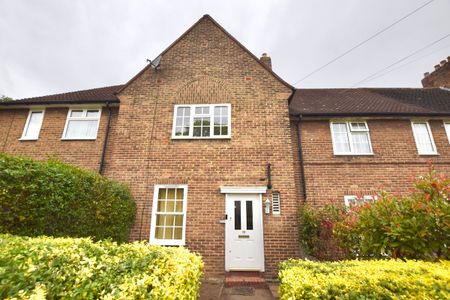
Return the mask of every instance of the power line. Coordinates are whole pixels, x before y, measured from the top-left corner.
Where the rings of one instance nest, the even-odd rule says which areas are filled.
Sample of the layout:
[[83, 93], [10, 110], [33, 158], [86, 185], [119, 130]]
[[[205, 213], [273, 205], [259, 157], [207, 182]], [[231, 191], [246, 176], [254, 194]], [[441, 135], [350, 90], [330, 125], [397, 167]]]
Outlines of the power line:
[[365, 40], [354, 46], [340, 55], [336, 57], [320, 67], [314, 70], [293, 84], [294, 86], [300, 82], [308, 78], [314, 74], [318, 72], [334, 62], [361, 46], [367, 42], [378, 36], [402, 21], [415, 13], [430, 4], [436, 0], [429, 0], [429, 1], [417, 8], [393, 23], [374, 34]]
[[388, 69], [407, 59], [424, 50], [445, 39], [449, 37], [450, 35], [450, 34], [447, 34], [439, 39], [427, 45], [400, 59], [386, 67], [370, 75], [359, 81], [350, 87], [354, 87], [366, 81], [371, 80], [373, 76], [374, 77], [378, 75]]
[[369, 82], [381, 77], [382, 77], [392, 72], [402, 68], [413, 63], [429, 56], [442, 50], [446, 49], [450, 47], [450, 45], [447, 45], [432, 52], [422, 56], [418, 58], [401, 65], [395, 68], [384, 73], [367, 80], [365, 81], [368, 82]]

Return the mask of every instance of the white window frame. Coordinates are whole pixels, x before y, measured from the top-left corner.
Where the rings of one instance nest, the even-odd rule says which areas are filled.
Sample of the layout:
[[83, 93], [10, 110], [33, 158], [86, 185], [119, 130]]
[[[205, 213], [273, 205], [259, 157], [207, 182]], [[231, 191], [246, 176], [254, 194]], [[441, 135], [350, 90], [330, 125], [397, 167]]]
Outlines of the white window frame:
[[[346, 208], [350, 207], [350, 200], [354, 200], [354, 199], [358, 200], [361, 198], [359, 198], [355, 195], [345, 195], [344, 198], [344, 203]], [[378, 197], [376, 194], [375, 196], [371, 195], [364, 195], [363, 198], [364, 202], [369, 201], [375, 201], [379, 198]]]
[[450, 121], [444, 121], [444, 128], [446, 132], [449, 143], [450, 145]]
[[[63, 133], [61, 140], [96, 140], [98, 135], [98, 131], [100, 124], [102, 113], [102, 108], [97, 106], [93, 107], [71, 107], [68, 112]], [[67, 130], [68, 126], [68, 124], [70, 120], [81, 120], [90, 121], [94, 120], [98, 121], [97, 124], [96, 132], [95, 137], [84, 137], [86, 138], [80, 137], [73, 138], [69, 137], [66, 137]], [[98, 117], [71, 117], [71, 112], [74, 110], [82, 110], [84, 115], [86, 115], [88, 110], [97, 110], [100, 112], [99, 113]]]
[[[416, 148], [418, 152], [419, 155], [438, 155], [437, 149], [435, 144], [433, 135], [432, 134], [431, 128], [428, 121], [424, 121], [416, 120], [415, 121], [411, 121], [411, 126], [414, 138], [416, 144]], [[414, 127], [414, 124], [426, 124], [427, 129], [434, 151], [430, 152], [421, 152], [419, 148], [418, 142], [416, 134]]]
[[[331, 120], [330, 123], [330, 129], [332, 141], [333, 151], [334, 155], [351, 155], [358, 156], [373, 155], [373, 150], [371, 142], [370, 131], [367, 121], [363, 120]], [[347, 136], [349, 141], [350, 151], [351, 152], [337, 152], [335, 144], [333, 124], [335, 124], [336, 123], [345, 123], [347, 128]], [[356, 132], [367, 132], [368, 140], [369, 144], [370, 152], [366, 153], [355, 153], [354, 147], [353, 144], [351, 131]], [[367, 130], [360, 130], [356, 129], [352, 130], [351, 123], [364, 123], [366, 126]]]
[[[173, 119], [172, 134], [171, 138], [174, 139], [227, 139], [231, 138], [231, 126], [232, 128], [231, 119], [231, 104], [227, 104], [221, 103], [223, 104], [184, 104], [174, 105]], [[210, 136], [205, 137], [201, 137], [193, 136], [193, 122], [195, 115], [195, 107], [209, 107], [210, 127]], [[228, 109], [228, 134], [226, 135], [214, 136], [214, 107], [218, 106], [226, 106]], [[189, 136], [176, 136], [175, 133], [176, 125], [177, 109], [180, 107], [190, 107], [191, 115], [190, 113], [189, 128]]]
[[[21, 138], [18, 140], [38, 140], [40, 135], [40, 133], [42, 126], [44, 118], [45, 112], [45, 108], [32, 108], [31, 110], [30, 108], [28, 115], [22, 134]], [[39, 125], [39, 128], [37, 137], [31, 137], [33, 138], [27, 137], [25, 135], [26, 131], [27, 132], [31, 118], [31, 116], [33, 112], [42, 112], [42, 116], [41, 121]]]
[[[188, 185], [168, 184], [158, 184], [154, 186], [154, 191], [153, 200], [151, 221], [150, 236], [150, 244], [162, 245], [169, 246], [185, 246], [186, 227], [187, 223], [186, 221], [188, 188]], [[156, 217], [158, 201], [159, 189], [161, 188], [175, 188], [179, 189], [183, 188], [183, 217], [182, 240], [176, 240], [156, 239], [155, 237], [156, 221]]]

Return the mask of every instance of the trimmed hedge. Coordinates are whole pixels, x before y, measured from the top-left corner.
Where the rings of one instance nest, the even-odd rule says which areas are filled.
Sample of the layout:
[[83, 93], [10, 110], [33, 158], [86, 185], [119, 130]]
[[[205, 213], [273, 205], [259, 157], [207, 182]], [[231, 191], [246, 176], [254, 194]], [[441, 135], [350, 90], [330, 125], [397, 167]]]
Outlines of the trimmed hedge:
[[450, 299], [450, 261], [433, 262], [388, 260], [325, 262], [317, 262], [298, 260], [289, 260], [280, 264], [279, 278], [280, 282], [280, 299], [287, 299]]
[[121, 242], [126, 241], [135, 216], [135, 204], [127, 187], [117, 182], [108, 179], [93, 172], [52, 160], [41, 162], [30, 159], [10, 156], [0, 153], [0, 233], [9, 233], [18, 235], [35, 236], [44, 235], [51, 236], [92, 237], [96, 240], [108, 238]]
[[108, 241], [93, 242], [87, 238], [55, 238], [43, 237], [33, 238], [8, 235], [0, 235], [0, 299], [15, 299], [19, 298], [32, 299], [176, 299], [197, 299], [203, 267], [201, 258], [185, 249], [178, 247], [165, 247], [150, 245], [144, 242], [124, 243], [119, 245], [114, 242]]

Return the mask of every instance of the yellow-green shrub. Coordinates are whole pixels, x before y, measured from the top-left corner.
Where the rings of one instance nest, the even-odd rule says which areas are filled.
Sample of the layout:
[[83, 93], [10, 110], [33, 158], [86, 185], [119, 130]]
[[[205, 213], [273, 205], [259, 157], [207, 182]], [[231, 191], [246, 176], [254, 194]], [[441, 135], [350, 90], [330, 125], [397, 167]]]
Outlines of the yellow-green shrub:
[[34, 236], [42, 235], [60, 237], [91, 237], [96, 240], [110, 238], [116, 241], [123, 242], [127, 241], [130, 228], [134, 222], [135, 214], [135, 203], [127, 187], [120, 183], [109, 179], [96, 173], [54, 160], [40, 161], [8, 155], [0, 153], [0, 233], [8, 233], [17, 235]]
[[93, 242], [87, 238], [59, 238], [41, 237], [33, 238], [8, 235], [0, 235], [0, 299], [9, 299], [114, 299], [197, 299], [203, 267], [201, 258], [185, 249], [178, 247], [165, 247], [150, 245], [144, 242], [138, 242], [118, 245], [114, 242], [108, 241]]
[[353, 261], [329, 262], [317, 262], [298, 260], [289, 260], [280, 264], [279, 276], [280, 282], [280, 299], [450, 299], [450, 261], [433, 262], [390, 260]]

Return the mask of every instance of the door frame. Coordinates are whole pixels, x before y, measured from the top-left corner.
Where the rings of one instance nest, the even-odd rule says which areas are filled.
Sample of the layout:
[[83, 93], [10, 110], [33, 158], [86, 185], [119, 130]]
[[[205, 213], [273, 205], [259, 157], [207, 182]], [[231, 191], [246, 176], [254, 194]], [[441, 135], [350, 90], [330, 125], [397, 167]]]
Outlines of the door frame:
[[263, 221], [264, 217], [262, 196], [267, 190], [266, 186], [240, 187], [221, 187], [220, 191], [225, 195], [225, 214], [227, 213], [226, 209], [228, 200], [228, 195], [233, 194], [252, 194], [257, 195], [257, 205], [261, 212], [260, 217], [261, 215], [260, 229], [261, 241], [262, 247], [261, 251], [262, 259], [261, 265], [259, 270], [249, 270], [245, 269], [239, 270], [235, 269], [231, 270], [229, 265], [227, 251], [227, 224], [225, 224], [224, 233], [224, 257], [225, 271], [256, 271], [265, 272], [265, 262], [264, 239], [264, 226]]

